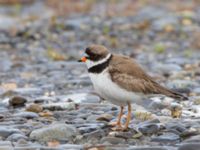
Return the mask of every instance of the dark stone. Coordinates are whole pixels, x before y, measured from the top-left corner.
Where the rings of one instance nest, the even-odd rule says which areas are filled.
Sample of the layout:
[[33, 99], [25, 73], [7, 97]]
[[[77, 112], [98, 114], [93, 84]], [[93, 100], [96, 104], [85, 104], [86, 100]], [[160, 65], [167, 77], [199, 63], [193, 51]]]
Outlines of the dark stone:
[[184, 144], [179, 147], [178, 150], [199, 150], [200, 148], [200, 143], [186, 143], [188, 144]]
[[16, 96], [12, 97], [9, 101], [9, 105], [15, 107], [20, 107], [25, 106], [25, 104], [27, 101], [27, 99], [23, 97], [19, 96]]

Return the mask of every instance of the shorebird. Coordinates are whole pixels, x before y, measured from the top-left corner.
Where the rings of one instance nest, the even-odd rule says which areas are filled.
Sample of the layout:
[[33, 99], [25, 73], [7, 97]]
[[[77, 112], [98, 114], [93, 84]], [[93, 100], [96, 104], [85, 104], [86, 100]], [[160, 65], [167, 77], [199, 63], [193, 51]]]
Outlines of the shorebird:
[[[125, 56], [121, 55], [113, 54], [105, 47], [101, 45], [89, 45], [85, 50], [85, 55], [87, 56], [82, 57], [80, 61], [86, 63], [88, 69], [89, 75], [93, 84], [94, 88], [99, 95], [106, 100], [107, 100], [116, 105], [120, 106], [121, 109], [116, 122], [109, 123], [117, 130], [125, 130], [128, 128], [131, 117], [131, 103], [135, 103], [142, 99], [138, 98], [142, 95], [157, 94], [165, 95], [172, 98], [177, 99], [186, 99], [188, 98], [179, 93], [162, 86], [158, 83], [141, 68], [132, 58]], [[124, 107], [128, 105], [128, 112], [126, 122], [123, 126], [121, 123], [121, 118], [123, 114]]]

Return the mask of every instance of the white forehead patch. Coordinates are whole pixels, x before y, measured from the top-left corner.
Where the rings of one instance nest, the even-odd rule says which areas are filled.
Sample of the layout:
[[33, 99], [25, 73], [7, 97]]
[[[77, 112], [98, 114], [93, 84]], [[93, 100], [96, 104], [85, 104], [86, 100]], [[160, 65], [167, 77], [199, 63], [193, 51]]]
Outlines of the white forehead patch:
[[98, 61], [94, 61], [87, 59], [86, 64], [88, 68], [90, 68], [97, 65], [101, 64], [105, 62], [111, 57], [111, 53], [109, 53], [106, 57]]

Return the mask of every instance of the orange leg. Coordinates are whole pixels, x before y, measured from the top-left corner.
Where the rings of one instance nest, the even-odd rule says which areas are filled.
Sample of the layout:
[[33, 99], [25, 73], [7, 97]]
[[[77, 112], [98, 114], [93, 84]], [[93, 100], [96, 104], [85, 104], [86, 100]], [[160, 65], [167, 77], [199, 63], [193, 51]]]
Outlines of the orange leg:
[[121, 127], [121, 118], [123, 114], [123, 110], [124, 108], [125, 107], [121, 106], [120, 109], [121, 107], [120, 112], [118, 116], [117, 122], [113, 122], [109, 123], [109, 125], [114, 126], [115, 126]]
[[123, 130], [127, 130], [131, 119], [131, 103], [128, 102], [128, 111], [127, 118], [124, 128], [123, 126]]

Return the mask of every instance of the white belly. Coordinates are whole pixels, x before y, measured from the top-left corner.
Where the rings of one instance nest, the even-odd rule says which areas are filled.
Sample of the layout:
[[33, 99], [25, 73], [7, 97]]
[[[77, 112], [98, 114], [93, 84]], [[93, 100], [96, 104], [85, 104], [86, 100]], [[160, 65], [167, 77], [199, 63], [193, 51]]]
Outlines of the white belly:
[[137, 103], [141, 100], [140, 97], [141, 94], [127, 91], [123, 89], [113, 82], [112, 81], [106, 69], [102, 73], [98, 74], [89, 73], [89, 75], [94, 86], [94, 88], [99, 95], [105, 99], [108, 100], [113, 103], [113, 104], [122, 106], [127, 105], [127, 102], [129, 102]]

